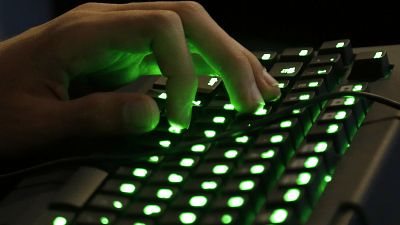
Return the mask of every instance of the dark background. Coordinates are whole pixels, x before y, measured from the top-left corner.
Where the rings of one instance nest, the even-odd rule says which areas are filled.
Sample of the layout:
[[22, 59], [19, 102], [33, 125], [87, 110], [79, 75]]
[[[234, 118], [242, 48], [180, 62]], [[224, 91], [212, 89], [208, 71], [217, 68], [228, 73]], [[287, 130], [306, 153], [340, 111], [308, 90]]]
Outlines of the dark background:
[[[354, 46], [385, 45], [390, 44], [400, 44], [400, 23], [398, 17], [400, 9], [388, 0], [368, 1], [341, 1], [307, 0], [255, 1], [233, 0], [229, 1], [209, 0], [198, 0], [218, 23], [230, 34], [251, 49], [263, 47], [273, 47], [277, 45], [291, 45], [295, 46], [306, 45], [319, 46], [322, 41], [335, 39], [350, 38]], [[88, 1], [77, 0], [55, 1], [55, 13], [59, 14], [77, 5]], [[109, 1], [103, 1], [123, 3], [128, 1]]]

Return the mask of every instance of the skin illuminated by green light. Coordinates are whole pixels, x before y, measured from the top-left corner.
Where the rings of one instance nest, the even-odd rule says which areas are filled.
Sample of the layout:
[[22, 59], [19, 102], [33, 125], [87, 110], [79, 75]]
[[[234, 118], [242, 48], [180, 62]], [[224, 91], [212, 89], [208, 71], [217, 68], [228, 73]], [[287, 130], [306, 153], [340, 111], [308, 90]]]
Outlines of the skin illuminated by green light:
[[292, 202], [297, 200], [300, 196], [300, 190], [295, 188], [291, 188], [293, 189], [288, 189], [285, 193], [283, 197], [284, 201], [288, 202]]
[[249, 137], [247, 136], [240, 136], [242, 137], [237, 137], [235, 140], [235, 142], [240, 143], [247, 143], [249, 139]]
[[172, 197], [173, 193], [171, 189], [163, 188], [161, 190], [160, 188], [157, 192], [157, 197], [161, 199], [168, 199]]
[[51, 224], [56, 225], [66, 225], [68, 221], [67, 220], [65, 217], [57, 216], [59, 217], [54, 218], [53, 223]]
[[346, 118], [346, 111], [338, 111], [337, 113], [336, 111], [335, 118], [336, 120], [340, 120]]
[[221, 124], [225, 122], [226, 118], [222, 116], [217, 116], [213, 118], [213, 122], [216, 123], [217, 123]]
[[227, 205], [232, 208], [236, 208], [240, 207], [244, 204], [244, 200], [243, 197], [239, 196], [232, 196], [234, 197], [230, 197], [227, 202]]
[[202, 207], [206, 205], [208, 200], [207, 199], [205, 196], [194, 196], [189, 200], [189, 204], [193, 207]]
[[180, 165], [180, 166], [185, 167], [189, 167], [193, 166], [193, 165], [195, 161], [194, 159], [190, 158], [183, 158], [182, 160], [181, 158]]
[[256, 164], [257, 165], [253, 165], [250, 169], [250, 173], [253, 174], [259, 174], [263, 173], [265, 169], [264, 165]]
[[308, 157], [304, 163], [304, 167], [307, 168], [313, 168], [317, 166], [318, 165], [318, 161], [319, 161], [317, 157]]
[[238, 153], [238, 151], [233, 149], [229, 150], [227, 150], [224, 154], [225, 157], [231, 159], [237, 157]]
[[224, 174], [228, 172], [229, 168], [227, 165], [215, 165], [212, 171], [213, 171], [214, 175], [215, 174], [221, 175]]
[[160, 142], [159, 140], [159, 145], [164, 148], [168, 148], [171, 144], [171, 141], [167, 140], [161, 140]]
[[283, 138], [283, 136], [281, 135], [273, 135], [272, 137], [271, 135], [270, 142], [273, 143], [277, 143], [282, 142]]
[[119, 209], [121, 209], [123, 206], [122, 202], [118, 201], [113, 201], [113, 204], [114, 208]]
[[212, 130], [206, 130], [205, 129], [204, 134], [207, 138], [211, 138], [215, 136], [216, 135], [216, 131]]
[[161, 207], [157, 205], [148, 205], [144, 207], [143, 212], [146, 215], [150, 215], [159, 214], [161, 211]]
[[197, 145], [193, 145], [191, 148], [191, 151], [194, 152], [204, 152], [206, 148], [206, 146], [202, 144], [195, 144]]
[[266, 151], [262, 153], [261, 154], [261, 158], [265, 159], [272, 158], [275, 154], [274, 150], [271, 149]]
[[170, 133], [180, 134], [182, 132], [182, 128], [178, 126], [174, 125], [172, 126], [170, 126], [168, 130]]
[[132, 194], [135, 190], [136, 189], [135, 185], [127, 183], [123, 183], [125, 184], [121, 184], [120, 189], [121, 192], [123, 193]]
[[147, 169], [143, 168], [135, 168], [132, 173], [133, 175], [133, 176], [142, 178], [146, 177], [148, 173]]
[[207, 190], [212, 190], [217, 188], [217, 182], [213, 181], [204, 181], [203, 183], [202, 181], [201, 187], [202, 189]]
[[172, 183], [179, 183], [183, 181], [183, 177], [181, 175], [174, 173], [170, 174], [168, 177], [168, 181]]
[[197, 218], [196, 214], [195, 214], [191, 212], [184, 212], [179, 215], [180, 222], [183, 224], [191, 224], [195, 222]]
[[299, 100], [303, 100], [301, 101], [306, 100], [310, 99], [311, 96], [308, 94], [303, 94], [299, 96]]
[[245, 191], [251, 190], [253, 189], [255, 185], [254, 181], [250, 180], [244, 180], [240, 182], [239, 187], [240, 190]]
[[337, 124], [333, 124], [329, 125], [326, 131], [328, 133], [334, 133], [338, 131], [339, 127]]
[[291, 127], [292, 123], [290, 120], [285, 120], [287, 121], [283, 121], [280, 123], [280, 127], [283, 128]]
[[273, 211], [269, 219], [269, 221], [270, 221], [275, 224], [283, 223], [286, 219], [288, 215], [288, 213], [286, 209], [277, 209]]
[[106, 225], [110, 223], [108, 222], [110, 222], [108, 218], [103, 216], [103, 217], [100, 218], [100, 223]]
[[314, 149], [314, 151], [318, 153], [323, 152], [325, 152], [328, 146], [327, 142], [317, 142], [319, 143], [315, 144]]
[[345, 96], [344, 106], [345, 105], [353, 105], [355, 102], [355, 98], [352, 96]]
[[225, 214], [221, 216], [221, 223], [224, 224], [230, 224], [233, 220], [232, 216], [228, 214]]
[[298, 176], [296, 180], [296, 184], [299, 185], [304, 185], [308, 184], [311, 179], [311, 174], [307, 172], [302, 172], [304, 173], [300, 173]]
[[226, 110], [234, 110], [234, 106], [231, 104], [226, 104], [222, 107]]

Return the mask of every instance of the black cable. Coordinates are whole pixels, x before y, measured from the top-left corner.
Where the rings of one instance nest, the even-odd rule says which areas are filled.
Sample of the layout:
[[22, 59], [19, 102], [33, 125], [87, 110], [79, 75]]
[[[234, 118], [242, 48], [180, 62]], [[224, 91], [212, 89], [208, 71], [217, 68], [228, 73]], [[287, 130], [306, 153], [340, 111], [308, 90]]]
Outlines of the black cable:
[[346, 96], [350, 96], [363, 97], [372, 101], [380, 103], [396, 109], [400, 110], [400, 103], [382, 96], [366, 92], [337, 92], [319, 96], [307, 101], [300, 102], [289, 107], [279, 113], [268, 115], [264, 118], [256, 120], [249, 125], [242, 127], [228, 130], [212, 138], [202, 138], [176, 146], [174, 151], [168, 151], [162, 150], [145, 153], [111, 155], [100, 155], [92, 156], [72, 157], [59, 159], [40, 164], [31, 167], [4, 174], [0, 174], [0, 180], [9, 179], [15, 179], [25, 175], [37, 172], [41, 170], [73, 164], [82, 163], [110, 162], [114, 161], [132, 163], [146, 163], [149, 156], [159, 155], [166, 156], [182, 156], [177, 154], [178, 153], [185, 152], [190, 153], [187, 149], [195, 144], [212, 142], [227, 138], [232, 138], [243, 134], [261, 129], [265, 126], [276, 122], [292, 115], [293, 110], [317, 104], [324, 101]]

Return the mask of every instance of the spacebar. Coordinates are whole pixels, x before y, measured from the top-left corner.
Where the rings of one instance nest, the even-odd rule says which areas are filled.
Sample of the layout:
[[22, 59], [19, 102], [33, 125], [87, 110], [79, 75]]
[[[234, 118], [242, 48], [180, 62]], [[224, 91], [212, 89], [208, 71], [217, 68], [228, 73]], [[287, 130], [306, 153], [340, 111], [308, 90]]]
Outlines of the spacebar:
[[91, 196], [102, 183], [106, 177], [107, 177], [108, 173], [102, 170], [96, 168], [88, 167], [81, 167], [70, 179], [55, 197], [54, 201], [51, 202], [50, 207], [58, 207], [79, 208], [83, 207], [83, 206]]

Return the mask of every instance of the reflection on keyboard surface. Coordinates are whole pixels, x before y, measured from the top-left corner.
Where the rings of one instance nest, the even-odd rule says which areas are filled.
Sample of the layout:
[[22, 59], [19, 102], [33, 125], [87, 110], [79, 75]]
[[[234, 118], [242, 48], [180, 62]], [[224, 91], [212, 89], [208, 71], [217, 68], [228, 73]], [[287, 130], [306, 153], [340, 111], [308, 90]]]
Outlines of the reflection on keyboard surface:
[[[64, 210], [57, 211], [52, 220], [52, 225], [75, 224], [107, 224], [130, 225], [171, 224], [202, 224], [206, 225], [229, 224], [253, 224], [257, 225], [276, 224], [304, 224], [307, 220], [325, 188], [334, 176], [335, 167], [338, 161], [345, 153], [358, 129], [361, 125], [371, 103], [358, 97], [346, 96], [295, 110], [286, 119], [266, 126], [259, 131], [210, 143], [197, 143], [190, 146], [185, 154], [167, 158], [160, 155], [155, 155], [148, 158], [148, 163], [129, 166], [121, 166], [107, 177], [99, 188], [76, 214], [69, 214]], [[317, 51], [312, 48], [295, 48], [285, 49], [282, 53], [270, 52], [255, 52], [260, 61], [277, 80], [282, 91], [281, 98], [266, 105], [251, 115], [237, 115], [219, 78], [211, 77], [201, 84], [194, 104], [193, 115], [190, 129], [184, 131], [169, 127], [166, 119], [162, 118], [158, 127], [152, 132], [138, 138], [138, 145], [143, 149], [174, 151], [174, 146], [201, 138], [211, 138], [231, 128], [243, 127], [251, 121], [279, 112], [296, 103], [309, 100], [317, 96], [336, 91], [365, 91], [368, 83], [349, 82], [345, 77], [349, 74], [355, 58], [349, 40], [325, 41]], [[159, 79], [148, 93], [156, 99], [162, 112], [165, 107], [165, 82]], [[386, 52], [370, 53], [368, 60], [380, 59], [386, 57]]]

